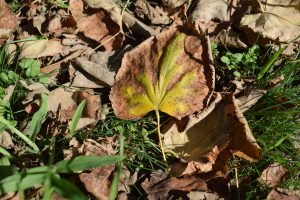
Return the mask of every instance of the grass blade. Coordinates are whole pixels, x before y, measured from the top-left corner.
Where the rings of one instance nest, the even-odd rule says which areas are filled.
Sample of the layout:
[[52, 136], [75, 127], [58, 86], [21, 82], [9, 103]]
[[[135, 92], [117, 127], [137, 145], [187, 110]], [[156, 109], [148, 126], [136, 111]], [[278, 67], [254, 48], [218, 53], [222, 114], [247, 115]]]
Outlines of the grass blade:
[[286, 46], [282, 48], [277, 51], [265, 65], [261, 71], [260, 72], [257, 78], [257, 80], [260, 80], [270, 69], [274, 63], [285, 49], [288, 47]]
[[40, 130], [42, 125], [42, 123], [47, 113], [48, 109], [48, 96], [45, 94], [41, 94], [41, 99], [40, 97], [41, 103], [41, 105], [38, 111], [34, 114], [30, 123], [30, 129], [28, 134], [31, 140], [34, 141], [37, 134]]
[[27, 189], [39, 184], [41, 184], [45, 181], [47, 173], [50, 169], [46, 166], [42, 166], [44, 167], [38, 167], [29, 169], [27, 172], [16, 174], [8, 177], [0, 181], [0, 196], [5, 194], [9, 192], [13, 192]]
[[0, 123], [2, 123], [4, 125], [14, 133], [17, 135], [26, 143], [31, 147], [32, 147], [35, 152], [38, 153], [39, 151], [39, 149], [35, 143], [33, 142], [25, 135], [16, 128], [10, 124], [8, 120], [7, 120], [2, 116], [0, 114]]
[[86, 102], [84, 99], [79, 105], [76, 110], [72, 118], [69, 129], [70, 129], [70, 132], [71, 136], [74, 135], [76, 128], [76, 127], [81, 116], [86, 103]]
[[60, 161], [59, 162], [55, 164], [57, 173], [70, 173], [89, 169], [93, 168], [107, 165], [122, 161], [125, 157], [117, 156], [79, 156], [72, 159]]
[[58, 176], [52, 175], [51, 178], [52, 190], [53, 188], [55, 192], [64, 197], [71, 200], [84, 200], [88, 198], [75, 186], [75, 185], [68, 181], [60, 178]]

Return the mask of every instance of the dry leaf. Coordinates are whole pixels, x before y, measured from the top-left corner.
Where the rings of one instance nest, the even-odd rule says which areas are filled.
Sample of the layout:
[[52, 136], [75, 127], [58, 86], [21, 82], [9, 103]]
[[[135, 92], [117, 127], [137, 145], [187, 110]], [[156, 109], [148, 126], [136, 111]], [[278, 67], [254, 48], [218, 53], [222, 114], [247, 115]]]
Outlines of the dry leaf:
[[83, 32], [85, 36], [103, 44], [106, 49], [110, 51], [118, 48], [122, 46], [123, 38], [123, 34], [122, 34], [120, 26], [113, 21], [104, 10], [99, 10], [96, 12], [90, 12], [84, 9], [84, 5], [82, 0], [71, 0], [69, 3], [70, 7], [69, 7], [73, 17], [77, 23], [77, 26], [81, 32]]
[[[112, 179], [113, 173], [115, 166], [113, 165], [107, 165], [109, 166], [99, 167], [94, 169], [88, 170], [79, 174], [79, 178], [84, 185], [87, 191], [94, 195], [97, 199], [104, 200], [109, 199], [110, 186]], [[90, 139], [86, 139], [81, 146], [76, 140], [71, 140], [70, 143], [71, 148], [67, 151], [64, 151], [64, 155], [68, 158], [80, 155], [96, 155], [100, 156], [109, 155], [115, 155], [118, 151], [114, 151], [112, 145], [117, 145], [113, 143], [114, 139], [109, 138], [105, 138], [99, 143], [95, 141]]]
[[277, 162], [275, 163], [274, 163], [269, 166], [264, 170], [258, 180], [263, 184], [264, 184], [269, 187], [273, 187], [272, 188], [277, 186], [280, 185], [283, 179], [284, 175], [288, 172], [287, 169], [286, 169], [280, 165], [281, 164]]
[[20, 57], [24, 58], [38, 58], [48, 56], [54, 56], [63, 52], [63, 47], [60, 42], [59, 40], [53, 39], [50, 40], [44, 39], [40, 40], [38, 40], [25, 42], [23, 46], [21, 52]]
[[204, 192], [200, 191], [191, 191], [191, 192], [187, 194], [187, 195], [189, 199], [190, 200], [225, 200], [225, 199], [221, 197], [217, 194]]
[[14, 14], [10, 9], [8, 5], [6, 4], [5, 0], [0, 0], [0, 47], [1, 45], [3, 40], [1, 39], [7, 39], [13, 31], [15, 31], [17, 24], [16, 18]]
[[262, 35], [266, 38], [281, 42], [287, 42], [295, 38], [300, 35], [300, 2], [297, 0], [260, 0], [253, 8], [253, 13], [244, 15], [241, 21], [241, 26], [245, 28], [246, 33], [249, 33], [249, 30]]
[[125, 9], [123, 12], [123, 16], [121, 17], [122, 10], [120, 7], [115, 1], [111, 0], [84, 0], [84, 1], [89, 7], [98, 9], [101, 8], [108, 12], [112, 20], [117, 24], [118, 24], [121, 29], [120, 31], [123, 33], [122, 30], [122, 22], [132, 31], [134, 35], [139, 36], [137, 37], [147, 38], [152, 35], [156, 35], [158, 32], [150, 27], [144, 24], [129, 13]]
[[214, 169], [226, 170], [226, 160], [233, 154], [251, 161], [255, 161], [261, 158], [261, 150], [258, 145], [257, 145], [246, 120], [243, 116], [232, 94], [224, 94], [220, 102], [219, 94], [215, 99], [204, 111], [200, 112], [199, 116], [191, 116], [187, 126], [183, 132], [179, 132], [175, 124], [171, 124], [171, 128], [166, 127], [166, 132], [164, 135], [164, 141], [166, 149], [176, 154], [180, 158], [184, 159], [187, 164], [176, 173], [187, 174], [198, 173], [202, 170], [206, 172]]
[[80, 119], [76, 127], [76, 131], [88, 125], [97, 122], [101, 116], [98, 116], [98, 112], [101, 111], [101, 101], [99, 95], [94, 95], [77, 90], [65, 89], [61, 87], [54, 90], [49, 93], [48, 98], [48, 111], [53, 111], [51, 112], [56, 113], [59, 108], [61, 115], [62, 121], [67, 121], [71, 119], [77, 107], [84, 98], [86, 101], [86, 105], [83, 114]]
[[145, 0], [138, 0], [134, 2], [135, 8], [135, 13], [141, 18], [145, 20], [150, 20], [151, 24], [157, 25], [162, 24], [166, 25], [171, 23], [171, 19], [169, 18], [167, 14], [162, 8], [157, 5], [154, 7], [151, 6], [150, 3]]
[[267, 200], [300, 200], [300, 190], [292, 190], [280, 188], [275, 188], [277, 189], [273, 189], [269, 194], [268, 193]]
[[241, 96], [236, 100], [239, 107], [242, 113], [243, 113], [253, 106], [267, 91], [262, 89], [258, 89], [250, 87], [246, 88], [245, 88], [243, 92], [244, 94]]
[[191, 176], [189, 175], [177, 177], [168, 177], [170, 178], [155, 176], [151, 175], [150, 180], [146, 179], [142, 184], [142, 186], [146, 192], [149, 200], [164, 199], [179, 199], [180, 197], [184, 199], [188, 199], [188, 194], [192, 191], [205, 191], [211, 193], [217, 194], [226, 198], [229, 196], [228, 188], [227, 186], [228, 182], [227, 178], [221, 175], [214, 173], [207, 174], [201, 174], [197, 176]]
[[108, 200], [109, 198], [110, 186], [112, 177], [110, 177], [114, 174], [112, 174], [115, 167], [114, 165], [110, 165], [94, 169], [89, 172], [85, 173], [80, 173], [79, 177], [82, 183], [83, 182], [85, 187], [87, 191], [93, 194], [97, 199], [102, 200]]
[[9, 133], [5, 131], [4, 131], [0, 133], [0, 146], [4, 148], [9, 149], [15, 146], [14, 145], [14, 144], [11, 137]]
[[174, 27], [169, 30], [163, 32], [155, 37], [147, 40], [134, 49], [124, 55], [121, 67], [116, 77], [116, 81], [110, 93], [110, 98], [115, 114], [122, 119], [132, 119], [141, 117], [153, 110], [159, 110], [177, 118], [181, 118], [205, 107], [213, 89], [214, 83], [214, 72], [209, 60], [208, 42], [204, 39], [196, 36], [188, 35], [182, 32], [178, 31], [179, 27]]
[[204, 23], [208, 23], [209, 21], [216, 20], [223, 21], [227, 21], [229, 20], [228, 11], [228, 1], [226, 0], [216, 0], [212, 1], [208, 0], [198, 0], [197, 4], [193, 11], [191, 15], [191, 19], [194, 21]]
[[[95, 82], [95, 78], [97, 81], [96, 83], [103, 86], [108, 85], [112, 86], [114, 82], [115, 72], [110, 70], [109, 70], [107, 61], [110, 55], [111, 54], [103, 53], [103, 57], [102, 58], [103, 62], [96, 63], [91, 61], [84, 57], [80, 57], [75, 60], [77, 66], [79, 67], [89, 74], [92, 78], [90, 78], [86, 77], [94, 82]], [[93, 79], [94, 77], [94, 81]]]
[[175, 0], [177, 1], [171, 0], [162, 0], [163, 3], [165, 7], [167, 7], [168, 12], [172, 14], [173, 13], [177, 11], [185, 5], [187, 10], [188, 6], [189, 7], [192, 1], [190, 0]]

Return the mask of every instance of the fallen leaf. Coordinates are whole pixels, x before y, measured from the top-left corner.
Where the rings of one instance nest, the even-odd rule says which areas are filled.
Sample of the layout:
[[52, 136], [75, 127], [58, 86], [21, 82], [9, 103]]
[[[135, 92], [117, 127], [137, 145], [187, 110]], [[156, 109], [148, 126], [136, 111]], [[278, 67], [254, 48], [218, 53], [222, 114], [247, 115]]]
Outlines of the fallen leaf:
[[184, 160], [186, 164], [182, 165], [179, 169], [175, 170], [177, 174], [189, 174], [209, 171], [218, 169], [219, 170], [226, 171], [226, 160], [233, 154], [248, 160], [253, 161], [260, 159], [261, 155], [261, 148], [257, 145], [246, 120], [243, 116], [232, 94], [224, 94], [221, 101], [220, 95], [217, 95], [210, 105], [196, 116], [191, 116], [186, 128], [183, 132], [179, 132], [174, 122], [165, 126], [164, 142], [166, 148], [166, 152], [170, 151], [178, 157]]
[[179, 199], [179, 197], [186, 199], [188, 198], [188, 194], [192, 191], [205, 191], [209, 193], [218, 194], [227, 198], [229, 194], [227, 185], [228, 183], [228, 178], [225, 177], [216, 173], [212, 173], [208, 174], [200, 174], [196, 176], [187, 175], [178, 177], [158, 177], [151, 175], [150, 179], [146, 179], [142, 184], [142, 186], [146, 192], [148, 196], [146, 197], [150, 200], [159, 199], [163, 200], [164, 199]]
[[259, 89], [251, 87], [244, 88], [243, 95], [236, 99], [237, 103], [242, 113], [243, 113], [253, 106], [267, 91], [262, 89]]
[[101, 43], [106, 49], [110, 51], [118, 48], [122, 46], [123, 38], [123, 34], [122, 34], [120, 26], [113, 21], [104, 10], [99, 10], [96, 12], [90, 12], [84, 9], [84, 3], [80, 0], [71, 0], [69, 3], [69, 8], [74, 18], [77, 23], [77, 26], [81, 32], [83, 32], [85, 36], [96, 41]]
[[151, 4], [145, 0], [138, 0], [134, 2], [135, 8], [135, 12], [141, 19], [148, 20], [152, 23], [150, 24], [159, 25], [161, 24], [166, 25], [171, 23], [171, 19], [169, 18], [167, 14], [162, 8], [157, 5], [155, 7], [151, 6]]
[[100, 96], [87, 93], [81, 91], [77, 89], [70, 89], [72, 88], [66, 89], [60, 87], [50, 92], [48, 96], [48, 111], [55, 113], [60, 109], [61, 117], [60, 115], [62, 121], [70, 121], [72, 118], [75, 111], [77, 107], [84, 98], [86, 101], [86, 106], [82, 115], [76, 127], [76, 131], [90, 124], [97, 122], [100, 118], [97, 113], [101, 111], [101, 103]]
[[[79, 178], [84, 185], [87, 191], [94, 195], [97, 199], [104, 200], [109, 198], [110, 187], [114, 170], [116, 166], [112, 164], [107, 166], [95, 168], [96, 169], [87, 170], [79, 174]], [[105, 138], [99, 143], [93, 140], [89, 139], [85, 140], [81, 146], [76, 140], [70, 141], [71, 151], [64, 151], [64, 154], [68, 157], [72, 156], [85, 155], [96, 155], [100, 156], [107, 155], [115, 155], [118, 151], [112, 151], [113, 147], [112, 148], [113, 143], [111, 142], [110, 138]]]
[[167, 8], [168, 12], [172, 14], [177, 11], [185, 5], [186, 5], [186, 9], [188, 8], [192, 1], [190, 0], [175, 0], [177, 1], [171, 0], [162, 0], [164, 6]]
[[223, 21], [227, 21], [229, 20], [228, 7], [228, 1], [226, 0], [216, 0], [212, 1], [208, 0], [198, 0], [197, 4], [193, 11], [191, 15], [191, 20], [198, 22], [204, 23], [208, 23], [209, 21], [216, 20]]
[[284, 175], [288, 172], [287, 169], [286, 169], [280, 165], [281, 164], [277, 162], [275, 163], [274, 163], [269, 166], [264, 170], [258, 180], [263, 184], [267, 186], [272, 188], [277, 186], [280, 185], [283, 179]]
[[244, 29], [246, 33], [253, 32], [261, 35], [266, 38], [281, 42], [287, 42], [295, 38], [300, 35], [300, 2], [296, 0], [282, 1], [284, 0], [259, 0], [252, 8], [252, 12], [243, 16], [240, 25]]
[[204, 192], [200, 191], [192, 191], [187, 194], [189, 200], [225, 200], [225, 199], [221, 197], [217, 194]]
[[11, 137], [9, 133], [5, 131], [4, 130], [1, 134], [0, 132], [0, 146], [4, 148], [9, 149], [15, 146], [14, 145], [14, 144]]
[[22, 58], [38, 58], [48, 56], [54, 56], [58, 54], [62, 53], [63, 49], [63, 45], [61, 44], [59, 40], [54, 39], [46, 40], [48, 39], [44, 39], [40, 40], [30, 41], [23, 43], [23, 44], [20, 56]]
[[153, 38], [150, 38], [131, 51], [125, 54], [121, 67], [117, 74], [115, 83], [110, 94], [110, 98], [115, 114], [122, 119], [132, 119], [141, 117], [153, 110], [164, 112], [179, 119], [185, 116], [201, 110], [205, 107], [213, 89], [214, 83], [214, 71], [209, 60], [208, 42], [203, 38], [186, 34], [182, 32], [178, 32], [179, 27], [174, 27], [169, 30], [165, 31]]
[[[107, 53], [102, 53], [102, 59], [97, 63], [93, 62], [89, 60], [85, 57], [80, 57], [75, 60], [76, 65], [86, 72], [95, 79], [98, 80], [96, 83], [103, 86], [108, 85], [112, 86], [114, 82], [115, 72], [108, 69], [108, 58], [109, 58], [111, 54]], [[94, 83], [93, 79], [89, 79], [92, 80]]]
[[156, 35], [158, 32], [140, 21], [125, 10], [123, 10], [123, 16], [121, 16], [122, 10], [121, 8], [115, 1], [111, 0], [84, 0], [84, 1], [90, 8], [94, 8], [99, 9], [99, 8], [103, 9], [107, 12], [108, 12], [112, 20], [117, 24], [118, 24], [121, 29], [120, 31], [123, 33], [122, 30], [122, 24], [125, 24], [133, 33], [133, 34], [142, 38], [147, 38], [152, 35]]
[[267, 200], [299, 200], [300, 198], [300, 190], [292, 190], [280, 188], [275, 188], [277, 189], [273, 189], [269, 194], [268, 193]]
[[103, 167], [94, 169], [89, 172], [85, 173], [80, 173], [79, 177], [82, 183], [83, 182], [85, 187], [87, 191], [93, 194], [97, 199], [102, 200], [108, 199], [110, 190], [110, 186], [112, 177], [111, 178], [114, 168], [116, 167], [113, 165], [109, 165]]
[[1, 39], [7, 39], [9, 38], [11, 33], [16, 30], [17, 25], [17, 21], [15, 16], [13, 12], [10, 9], [5, 0], [0, 0], [0, 46], [1, 46], [3, 41], [6, 41]]

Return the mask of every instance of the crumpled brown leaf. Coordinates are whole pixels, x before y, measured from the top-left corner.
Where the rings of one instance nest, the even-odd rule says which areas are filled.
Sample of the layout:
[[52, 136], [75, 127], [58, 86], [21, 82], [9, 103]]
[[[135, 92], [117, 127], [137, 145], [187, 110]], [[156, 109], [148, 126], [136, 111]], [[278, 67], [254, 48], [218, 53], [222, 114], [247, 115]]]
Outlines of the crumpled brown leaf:
[[[109, 69], [108, 66], [108, 59], [111, 54], [107, 52], [106, 53], [102, 53], [103, 56], [97, 61], [97, 63], [94, 62], [85, 57], [80, 57], [75, 60], [76, 66], [80, 67], [83, 70], [95, 79], [98, 80], [98, 84], [101, 85], [108, 85], [112, 86], [114, 82], [115, 72]], [[91, 80], [93, 81], [92, 77]]]
[[9, 38], [10, 34], [16, 29], [17, 25], [17, 23], [16, 18], [14, 14], [10, 9], [8, 5], [6, 4], [5, 0], [0, 0], [0, 47], [2, 44], [3, 40]]
[[14, 147], [14, 144], [11, 137], [10, 133], [6, 132], [8, 131], [2, 131], [4, 132], [0, 133], [0, 146], [6, 148], [6, 149], [10, 149], [10, 148]]
[[97, 122], [100, 118], [97, 113], [101, 111], [101, 100], [99, 95], [94, 95], [89, 92], [80, 91], [78, 90], [72, 91], [71, 89], [57, 88], [49, 93], [48, 98], [48, 111], [53, 111], [51, 112], [56, 113], [59, 108], [61, 115], [61, 121], [67, 121], [72, 119], [74, 113], [77, 107], [81, 102], [84, 98], [86, 101], [86, 105], [81, 117], [76, 127], [76, 131], [90, 124]]
[[118, 48], [122, 46], [123, 39], [123, 35], [121, 31], [121, 27], [111, 19], [106, 12], [102, 10], [98, 10], [94, 12], [84, 8], [84, 4], [82, 0], [71, 0], [69, 3], [69, 8], [74, 18], [77, 23], [77, 26], [81, 32], [83, 32], [85, 36], [98, 42], [102, 44], [106, 49], [110, 51]]
[[228, 199], [229, 195], [228, 191], [227, 186], [229, 179], [222, 175], [217, 173], [209, 173], [205, 174], [200, 174], [196, 176], [192, 175], [188, 175], [177, 177], [168, 177], [164, 174], [151, 174], [150, 179], [146, 179], [142, 184], [142, 186], [146, 192], [149, 200], [153, 200], [160, 199], [162, 200], [167, 199], [176, 199], [180, 198], [187, 199], [190, 192], [193, 191], [200, 191], [214, 194], [219, 195]]
[[268, 193], [267, 200], [299, 200], [300, 198], [300, 190], [292, 190], [280, 188], [275, 188], [277, 189], [273, 189], [269, 194]]
[[247, 122], [240, 110], [232, 94], [224, 94], [221, 99], [219, 93], [209, 106], [197, 116], [191, 116], [187, 125], [183, 132], [179, 132], [175, 124], [171, 124], [171, 128], [166, 126], [166, 132], [164, 135], [164, 141], [166, 149], [176, 154], [180, 158], [184, 159], [186, 163], [180, 163], [180, 165], [174, 165], [174, 174], [190, 174], [202, 172], [207, 172], [218, 169], [219, 170], [226, 171], [226, 160], [233, 154], [248, 160], [253, 161], [260, 159], [261, 155], [261, 150], [255, 141]]
[[267, 186], [272, 188], [278, 186], [283, 180], [284, 175], [289, 171], [283, 167], [280, 163], [276, 162], [266, 168], [262, 173], [258, 180], [263, 184]]
[[141, 18], [145, 20], [150, 20], [151, 24], [157, 25], [164, 24], [162, 25], [170, 24], [171, 20], [163, 9], [157, 5], [155, 7], [151, 6], [151, 4], [145, 0], [138, 0], [134, 2], [135, 7], [135, 11], [137, 15]]
[[197, 4], [193, 11], [193, 12], [190, 17], [191, 17], [192, 20], [195, 21], [203, 23], [208, 23], [209, 21], [216, 20], [223, 21], [227, 21], [229, 20], [228, 7], [228, 1], [226, 0], [216, 0], [212, 1], [208, 0], [198, 0]]
[[246, 34], [252, 31], [274, 41], [287, 42], [295, 38], [300, 35], [300, 2], [296, 0], [260, 0], [258, 4], [258, 1], [252, 8], [250, 14], [244, 15], [241, 21], [241, 27], [245, 28]]
[[38, 58], [48, 56], [54, 56], [63, 52], [63, 46], [59, 40], [55, 39], [49, 39], [51, 40], [45, 39], [41, 39], [43, 40], [28, 41], [23, 44], [20, 56], [22, 58]]

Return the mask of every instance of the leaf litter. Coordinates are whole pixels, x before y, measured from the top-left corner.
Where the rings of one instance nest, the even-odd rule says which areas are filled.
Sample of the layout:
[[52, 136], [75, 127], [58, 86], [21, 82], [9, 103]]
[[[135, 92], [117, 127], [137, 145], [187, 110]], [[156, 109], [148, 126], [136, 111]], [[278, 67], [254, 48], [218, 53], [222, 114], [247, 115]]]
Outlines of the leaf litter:
[[[142, 186], [146, 193], [148, 199], [186, 198], [191, 199], [230, 199], [230, 192], [227, 186], [230, 180], [228, 165], [228, 159], [235, 155], [252, 162], [260, 159], [262, 151], [254, 138], [243, 113], [257, 102], [266, 91], [235, 82], [239, 90], [232, 93], [224, 91], [215, 91], [215, 74], [209, 37], [220, 45], [244, 48], [253, 44], [254, 38], [262, 36], [256, 43], [263, 45], [270, 42], [278, 44], [287, 43], [299, 35], [299, 3], [295, 1], [283, 2], [279, 0], [268, 1], [218, 0], [213, 2], [205, 0], [189, 1], [164, 1], [157, 3], [141, 0], [135, 1], [130, 10], [112, 0], [69, 0], [69, 12], [54, 5], [41, 2], [35, 2], [25, 5], [25, 9], [21, 9], [17, 16], [11, 11], [5, 2], [0, 0], [0, 44], [7, 40], [19, 39], [20, 54], [23, 59], [37, 58], [42, 67], [39, 72], [51, 78], [50, 84], [37, 83], [33, 80], [19, 81], [26, 91], [23, 101], [26, 112], [30, 115], [34, 115], [42, 105], [37, 99], [42, 94], [47, 94], [48, 100], [47, 116], [43, 123], [53, 137], [60, 135], [69, 135], [66, 127], [70, 122], [78, 105], [85, 99], [86, 103], [77, 126], [77, 130], [92, 127], [98, 122], [105, 119], [105, 105], [100, 105], [108, 102], [107, 89], [111, 89], [109, 96], [115, 115], [123, 119], [137, 119], [147, 115], [152, 115], [151, 111], [161, 111], [173, 117], [162, 125], [163, 148], [169, 157], [177, 158], [171, 163], [169, 171], [151, 175], [143, 180]], [[113, 178], [117, 165], [112, 165], [79, 172], [78, 177], [88, 192], [98, 199], [108, 199]], [[86, 135], [81, 144], [73, 137], [68, 148], [64, 153], [65, 159], [80, 155], [116, 155], [119, 147], [116, 137], [92, 140]], [[129, 199], [133, 184], [139, 179], [141, 174], [137, 171], [133, 172], [122, 165], [122, 174], [118, 188], [119, 198]], [[259, 180], [270, 187], [277, 187], [282, 182], [282, 176], [288, 171], [279, 165], [276, 169], [271, 166], [263, 172]], [[14, 148], [15, 142], [6, 130], [0, 136], [0, 146], [8, 149]], [[269, 200], [283, 194], [294, 195], [276, 188], [268, 196]], [[38, 131], [38, 140], [44, 137], [43, 131]], [[292, 45], [297, 47], [299, 40], [294, 40]], [[29, 128], [24, 124], [24, 131]], [[22, 22], [17, 25], [16, 20]]]

